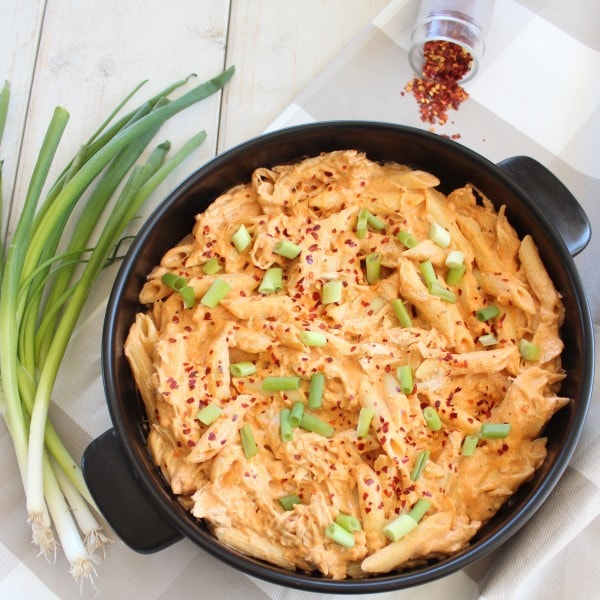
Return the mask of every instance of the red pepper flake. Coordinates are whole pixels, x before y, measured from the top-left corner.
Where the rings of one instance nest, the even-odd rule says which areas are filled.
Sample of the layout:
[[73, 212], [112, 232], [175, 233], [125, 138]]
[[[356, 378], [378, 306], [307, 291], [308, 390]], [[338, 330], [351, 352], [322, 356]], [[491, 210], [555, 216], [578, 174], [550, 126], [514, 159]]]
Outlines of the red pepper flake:
[[424, 43], [424, 63], [422, 77], [416, 77], [405, 86], [406, 91], [412, 93], [418, 104], [422, 122], [445, 124], [448, 119], [447, 108], [458, 109], [460, 104], [468, 98], [468, 93], [458, 84], [461, 80], [471, 69], [473, 58], [469, 52], [459, 45], [452, 42], [437, 40]]

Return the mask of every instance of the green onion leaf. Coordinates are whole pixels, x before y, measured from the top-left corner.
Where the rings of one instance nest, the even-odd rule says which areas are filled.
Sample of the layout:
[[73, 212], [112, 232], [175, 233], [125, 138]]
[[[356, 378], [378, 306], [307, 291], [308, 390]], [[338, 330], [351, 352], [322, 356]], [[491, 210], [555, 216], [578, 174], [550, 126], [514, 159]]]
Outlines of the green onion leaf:
[[451, 240], [450, 232], [437, 223], [433, 222], [430, 226], [429, 233], [429, 239], [433, 241], [437, 245], [442, 248], [448, 248]]
[[464, 252], [457, 250], [453, 250], [448, 253], [445, 261], [445, 265], [450, 269], [458, 269], [463, 266], [465, 257]]
[[374, 252], [367, 255], [365, 260], [366, 272], [366, 279], [369, 284], [373, 284], [379, 281], [380, 276], [381, 272], [381, 254]]
[[283, 509], [286, 511], [292, 510], [294, 505], [302, 503], [300, 497], [296, 494], [289, 494], [278, 499], [279, 502]]
[[283, 240], [275, 244], [274, 251], [275, 253], [289, 259], [293, 259], [297, 257], [301, 251], [301, 247], [295, 244], [288, 240]]
[[488, 347], [486, 346], [491, 346], [495, 345], [499, 342], [498, 341], [495, 335], [491, 333], [487, 334], [480, 335], [478, 340], [481, 345]]
[[358, 215], [356, 226], [356, 234], [359, 239], [362, 239], [366, 236], [368, 224], [368, 211], [365, 209], [360, 209]]
[[329, 424], [308, 413], [304, 412], [301, 419], [299, 426], [303, 429], [322, 435], [327, 438], [331, 437], [335, 431], [335, 428]]
[[479, 441], [479, 435], [467, 435], [464, 440], [462, 446], [461, 451], [461, 455], [466, 457], [474, 455], [477, 446]]
[[460, 267], [454, 268], [450, 268], [446, 274], [445, 281], [448, 285], [458, 285], [462, 279], [466, 270], [466, 265], [462, 264]]
[[248, 460], [255, 456], [258, 451], [251, 426], [248, 424], [244, 424], [240, 430], [241, 442], [243, 451], [245, 456]]
[[423, 472], [428, 461], [430, 456], [430, 450], [421, 450], [419, 453], [415, 462], [415, 465], [411, 473], [410, 478], [413, 482], [414, 481], [418, 480]]
[[311, 409], [320, 409], [322, 405], [323, 394], [325, 378], [324, 374], [320, 372], [312, 374], [310, 382], [308, 401], [308, 407]]
[[278, 391], [286, 391], [299, 390], [301, 383], [301, 379], [297, 376], [271, 376], [263, 379], [262, 388], [265, 391], [273, 392]]
[[437, 283], [437, 278], [433, 266], [432, 262], [430, 260], [426, 260], [421, 262], [419, 266], [420, 271], [423, 277], [424, 282], [429, 289], [435, 283]]
[[202, 267], [204, 274], [209, 275], [214, 275], [220, 271], [222, 267], [218, 261], [217, 257], [213, 257], [207, 261]]
[[281, 437], [284, 442], [290, 442], [293, 438], [293, 428], [290, 419], [291, 412], [289, 408], [285, 408], [280, 411], [280, 433]]
[[355, 543], [353, 534], [334, 522], [326, 528], [325, 533], [327, 537], [346, 548], [350, 548], [354, 547]]
[[299, 336], [301, 342], [307, 346], [316, 347], [324, 347], [327, 343], [327, 339], [325, 335], [320, 332], [308, 331], [302, 331]]
[[536, 361], [539, 359], [540, 351], [539, 346], [536, 344], [521, 337], [518, 344], [519, 351], [524, 360], [531, 361]]
[[255, 364], [251, 362], [246, 361], [239, 362], [230, 364], [229, 369], [232, 376], [237, 377], [242, 377], [251, 375], [256, 373], [257, 369]]
[[344, 529], [349, 532], [357, 532], [361, 530], [361, 525], [360, 521], [356, 516], [340, 512], [335, 518], [335, 522]]
[[241, 253], [247, 249], [250, 245], [252, 240], [250, 234], [243, 223], [238, 229], [232, 236], [231, 240], [237, 251]]
[[481, 427], [480, 434], [480, 439], [501, 439], [505, 438], [509, 435], [511, 428], [511, 423], [483, 423]]
[[397, 377], [400, 385], [400, 389], [404, 394], [408, 394], [412, 393], [414, 387], [413, 378], [413, 374], [412, 369], [410, 365], [402, 365], [397, 367], [396, 372]]
[[498, 307], [494, 305], [489, 305], [484, 307], [483, 307], [476, 311], [476, 316], [478, 320], [483, 322], [487, 321], [496, 317], [501, 313]]
[[429, 293], [434, 296], [435, 296], [448, 303], [456, 303], [457, 301], [456, 294], [442, 285], [435, 281], [429, 288]]
[[339, 302], [341, 301], [343, 285], [342, 281], [338, 279], [334, 279], [328, 281], [323, 284], [321, 294], [321, 301], [323, 305]]
[[268, 294], [281, 292], [283, 290], [282, 275], [282, 268], [278, 267], [272, 267], [266, 271], [258, 288], [258, 291], [262, 294]]
[[226, 281], [222, 279], [215, 279], [201, 300], [200, 299], [201, 304], [209, 308], [215, 308], [221, 300], [225, 298], [231, 289], [231, 285]]
[[423, 409], [423, 414], [427, 427], [433, 431], [437, 431], [441, 429], [442, 423], [439, 415], [433, 407], [428, 406]]
[[359, 413], [358, 421], [357, 426], [357, 437], [362, 438], [366, 437], [368, 433], [371, 423], [375, 413], [373, 409], [369, 407], [362, 407]]
[[289, 420], [292, 427], [296, 427], [300, 424], [302, 417], [304, 413], [304, 405], [302, 401], [298, 401], [293, 404], [290, 414]]
[[200, 420], [203, 424], [208, 425], [212, 424], [222, 413], [223, 411], [220, 407], [214, 404], [209, 404], [200, 409], [196, 416], [196, 419]]
[[394, 299], [391, 303], [395, 314], [402, 327], [412, 327], [412, 321], [405, 304], [401, 299]]
[[406, 231], [400, 231], [395, 237], [405, 246], [410, 249], [415, 247], [418, 243], [417, 239], [410, 233]]

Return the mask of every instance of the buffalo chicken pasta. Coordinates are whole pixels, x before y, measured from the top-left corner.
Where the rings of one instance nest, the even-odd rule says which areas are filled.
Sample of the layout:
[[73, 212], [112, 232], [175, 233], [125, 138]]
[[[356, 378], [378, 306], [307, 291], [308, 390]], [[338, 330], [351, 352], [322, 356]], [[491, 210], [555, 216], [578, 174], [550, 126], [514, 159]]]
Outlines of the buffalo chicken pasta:
[[498, 209], [470, 184], [443, 196], [435, 175], [393, 163], [377, 164], [357, 151], [337, 151], [305, 159], [295, 164], [255, 169], [249, 182], [227, 191], [196, 217], [192, 233], [166, 253], [141, 290], [140, 301], [149, 308], [131, 326], [125, 349], [149, 419], [148, 447], [154, 461], [183, 505], [210, 527], [218, 539], [244, 553], [285, 568], [319, 572], [330, 578], [362, 577], [408, 567], [460, 551], [546, 458], [542, 427], [568, 400], [560, 396], [563, 306], [530, 236], [519, 239], [502, 208]]

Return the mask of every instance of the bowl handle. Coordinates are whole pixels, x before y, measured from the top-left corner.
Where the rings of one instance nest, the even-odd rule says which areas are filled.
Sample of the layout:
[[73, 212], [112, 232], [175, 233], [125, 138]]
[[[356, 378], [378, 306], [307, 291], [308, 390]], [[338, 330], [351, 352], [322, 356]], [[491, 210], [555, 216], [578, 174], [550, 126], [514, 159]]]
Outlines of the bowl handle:
[[90, 443], [84, 452], [82, 460], [82, 469], [86, 483], [101, 513], [120, 539], [135, 551], [142, 553], [150, 553], [158, 551], [179, 540], [182, 536], [169, 525], [151, 503], [138, 482], [137, 475], [128, 464], [119, 444], [114, 429], [110, 429]]
[[496, 165], [522, 188], [525, 193], [531, 198], [548, 217], [565, 243], [571, 255], [575, 256], [585, 248], [591, 239], [591, 225], [582, 207], [571, 193], [557, 177], [544, 166], [533, 158], [525, 156], [509, 157]]

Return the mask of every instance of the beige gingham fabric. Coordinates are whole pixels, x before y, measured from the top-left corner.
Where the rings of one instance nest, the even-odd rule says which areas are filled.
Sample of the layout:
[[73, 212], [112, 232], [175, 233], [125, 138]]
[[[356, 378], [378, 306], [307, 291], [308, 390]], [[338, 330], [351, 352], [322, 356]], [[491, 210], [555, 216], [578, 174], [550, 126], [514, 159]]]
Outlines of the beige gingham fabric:
[[[479, 75], [467, 87], [470, 97], [444, 126], [434, 126], [437, 133], [451, 136], [459, 133], [461, 143], [495, 162], [514, 155], [529, 155], [550, 168], [577, 197], [590, 218], [595, 236], [586, 250], [576, 258], [592, 308], [597, 341], [600, 337], [600, 270], [596, 265], [600, 250], [600, 3], [580, 0], [497, 0], [487, 40], [488, 45]], [[597, 569], [600, 553], [600, 400], [597, 384], [589, 416], [574, 458], [557, 487], [537, 514], [514, 538], [486, 560], [435, 583], [374, 597], [384, 600], [514, 600], [578, 600], [597, 598]], [[298, 592], [250, 578], [220, 563], [185, 539], [154, 555], [138, 555], [115, 538], [99, 571], [95, 589], [65, 582], [66, 564], [50, 565], [35, 553], [23, 515], [23, 498], [11, 442], [3, 423], [0, 427], [0, 461], [4, 482], [0, 489], [0, 600], [77, 600], [83, 598], [166, 600], [189, 598], [264, 600], [317, 600], [332, 596]], [[400, 92], [412, 76], [407, 58], [410, 31], [419, 2], [399, 0], [392, 2], [298, 98], [273, 124], [271, 129], [307, 122], [336, 119], [357, 119], [385, 121], [429, 129], [430, 125], [420, 122], [414, 98]], [[76, 332], [64, 364], [69, 365], [58, 381], [52, 418], [78, 457], [89, 442], [111, 426], [104, 400], [100, 372], [99, 343], [105, 304], [115, 271], [107, 271]]]

